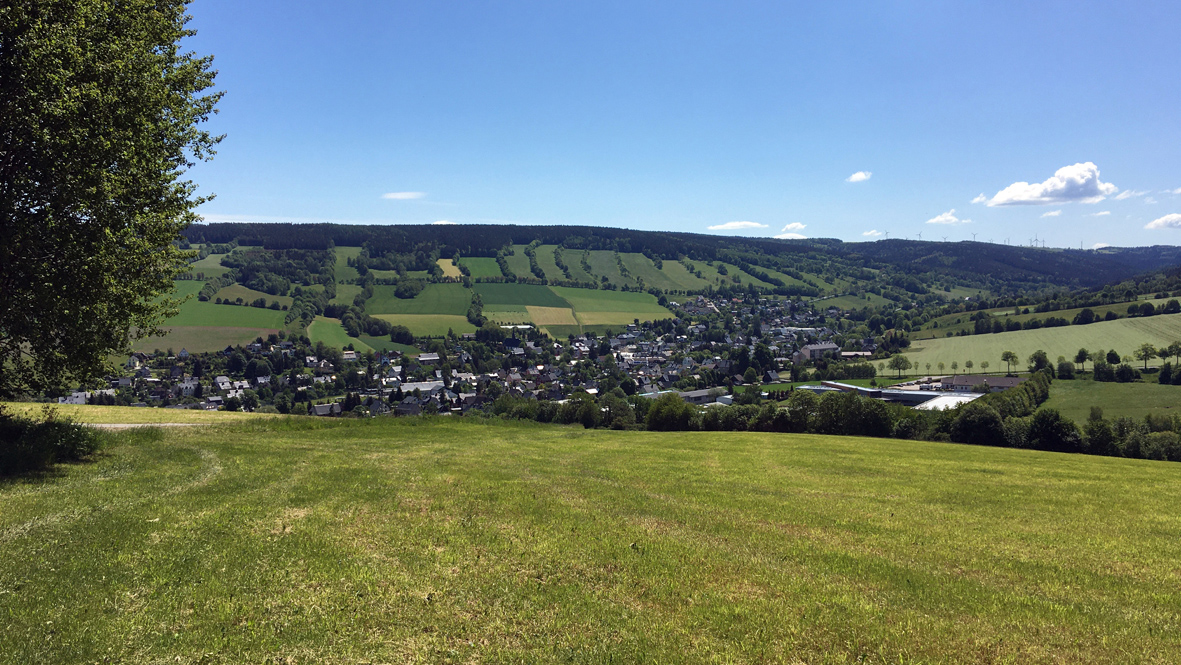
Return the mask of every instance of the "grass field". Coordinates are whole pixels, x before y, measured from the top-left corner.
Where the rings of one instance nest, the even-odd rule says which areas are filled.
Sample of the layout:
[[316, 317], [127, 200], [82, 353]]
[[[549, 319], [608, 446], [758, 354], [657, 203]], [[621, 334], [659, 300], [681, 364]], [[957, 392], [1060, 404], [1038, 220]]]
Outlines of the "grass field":
[[485, 306], [498, 306], [502, 305], [517, 306], [570, 307], [569, 303], [548, 286], [507, 283], [485, 283], [473, 285], [475, 292], [479, 294]]
[[265, 340], [269, 335], [278, 333], [279, 328], [261, 328], [222, 326], [171, 326], [163, 328], [169, 331], [166, 336], [146, 338], [138, 341], [133, 345], [135, 351], [151, 352], [157, 349], [166, 350], [170, 348], [177, 352], [183, 349], [193, 352], [210, 352], [223, 350], [228, 346], [248, 345], [260, 336]]
[[675, 285], [673, 288], [687, 291], [703, 289], [711, 283], [703, 278], [699, 278], [695, 275], [689, 272], [687, 268], [677, 261], [668, 260], [663, 262], [663, 267], [661, 271], [669, 281]]
[[460, 257], [460, 263], [468, 268], [473, 278], [486, 277], [499, 277], [503, 275], [495, 258], [483, 257]]
[[550, 307], [543, 307], [527, 306], [527, 312], [531, 321], [539, 326], [556, 325], [579, 325], [575, 317], [573, 312], [570, 308]]
[[355, 267], [348, 266], [348, 259], [357, 257], [360, 253], [362, 249], [361, 247], [335, 247], [335, 275], [338, 286], [342, 281], [349, 280], [354, 280], [359, 278], [359, 274]]
[[[927, 324], [922, 330], [911, 332], [912, 339], [919, 339], [945, 337], [948, 332], [957, 333], [962, 330], [973, 331], [975, 323], [970, 320], [972, 312], [941, 316]], [[998, 318], [1004, 323], [1015, 321], [1022, 323], [1034, 319], [1044, 320], [1051, 316], [1073, 321], [1074, 317], [1081, 312], [1083, 308], [1076, 308], [1043, 313], [1013, 314], [1013, 308], [986, 309], [993, 317]], [[1127, 309], [1131, 303], [1117, 303], [1109, 305], [1103, 305], [1090, 308], [1100, 319], [1112, 311], [1121, 317], [1127, 317]], [[1150, 303], [1155, 307], [1166, 303], [1173, 298], [1158, 299], [1145, 298], [1139, 300], [1137, 304]], [[937, 322], [938, 328], [931, 327]]]
[[592, 250], [589, 254], [588, 263], [597, 281], [603, 276], [608, 277], [608, 282], [617, 286], [634, 285], [634, 279], [623, 278], [616, 261], [614, 252], [606, 250]]
[[190, 264], [189, 270], [195, 273], [203, 273], [206, 279], [220, 276], [230, 270], [221, 265], [221, 260], [227, 254], [211, 254], [202, 259]]
[[446, 335], [450, 329], [457, 334], [475, 331], [475, 327], [462, 315], [422, 314], [375, 314], [375, 318], [385, 320], [397, 325], [405, 326], [416, 336], [440, 337]]
[[275, 301], [279, 302], [281, 306], [291, 306], [293, 302], [293, 298], [288, 296], [281, 296], [271, 295], [261, 291], [250, 289], [240, 284], [234, 284], [218, 291], [215, 295], [215, 299], [219, 297], [233, 301], [237, 298], [242, 298], [245, 303], [249, 303], [261, 297], [266, 299], [268, 304]]
[[[157, 424], [161, 423], [202, 424], [221, 424], [244, 420], [255, 420], [259, 418], [279, 417], [275, 414], [216, 411], [113, 406], [53, 404], [52, 408], [61, 416], [80, 422], [96, 424]], [[22, 402], [9, 402], [0, 404], [6, 411], [18, 415], [39, 418], [45, 404]], [[0, 495], [4, 492], [0, 483]]]
[[910, 441], [756, 434], [668, 434], [436, 420], [329, 421], [304, 417], [230, 421], [215, 426], [126, 432], [94, 463], [68, 465], [48, 478], [0, 483], [0, 662], [236, 663], [241, 662], [413, 662], [1166, 663], [1181, 660], [1176, 628], [1181, 603], [1175, 562], [1181, 558], [1181, 465]]
[[1045, 407], [1056, 409], [1066, 416], [1081, 424], [1087, 419], [1092, 406], [1102, 407], [1105, 418], [1113, 418], [1125, 416], [1140, 420], [1150, 413], [1173, 415], [1181, 408], [1181, 386], [1161, 385], [1155, 382], [1155, 376], [1150, 376], [1145, 382], [1125, 383], [1096, 382], [1088, 379], [1080, 380], [1058, 380], [1053, 382]]
[[[557, 265], [553, 253], [557, 245], [542, 245], [537, 248], [536, 253], [537, 260], [548, 280], [566, 280], [565, 275]], [[582, 272], [580, 266], [578, 272]]]
[[[915, 341], [905, 354], [917, 366], [910, 373], [926, 371], [922, 366], [928, 361], [934, 365], [943, 360], [949, 368], [952, 361], [963, 362], [971, 358], [978, 367], [981, 360], [990, 361], [990, 369], [994, 371], [1005, 369], [1000, 360], [1003, 351], [1010, 350], [1017, 354], [1023, 369], [1027, 357], [1036, 350], [1044, 350], [1053, 362], [1060, 354], [1071, 360], [1079, 348], [1114, 350], [1137, 366], [1143, 366], [1129, 357], [1133, 350], [1146, 342], [1159, 346], [1165, 346], [1181, 339], [1181, 314], [1173, 314], [1096, 323], [1084, 326], [1071, 326]], [[1158, 358], [1154, 364], [1162, 363]]]
[[330, 348], [343, 349], [351, 344], [357, 352], [361, 352], [374, 349], [360, 339], [348, 336], [339, 319], [319, 316], [308, 327], [308, 337], [314, 345], [320, 341]]
[[471, 292], [461, 284], [426, 284], [419, 295], [411, 299], [401, 299], [394, 296], [395, 286], [374, 285], [374, 295], [366, 303], [366, 312], [372, 315], [387, 314], [450, 315], [465, 315], [471, 303]]
[[524, 252], [526, 245], [514, 245], [514, 254], [505, 258], [513, 274], [524, 277], [529, 277], [533, 276], [530, 268], [530, 264], [528, 258]]
[[848, 295], [822, 299], [824, 300], [813, 301], [815, 307], [823, 309], [830, 307], [835, 307], [843, 309], [860, 309], [871, 306], [880, 306], [888, 304], [890, 301], [876, 294], [868, 293], [864, 296]]
[[397, 351], [410, 356], [415, 356], [420, 354], [421, 350], [413, 346], [393, 342], [387, 337], [375, 337], [362, 334], [360, 339], [376, 351]]
[[351, 305], [354, 301], [355, 296], [360, 294], [362, 290], [361, 286], [353, 284], [336, 284], [336, 297], [330, 300], [330, 304], [340, 304]]

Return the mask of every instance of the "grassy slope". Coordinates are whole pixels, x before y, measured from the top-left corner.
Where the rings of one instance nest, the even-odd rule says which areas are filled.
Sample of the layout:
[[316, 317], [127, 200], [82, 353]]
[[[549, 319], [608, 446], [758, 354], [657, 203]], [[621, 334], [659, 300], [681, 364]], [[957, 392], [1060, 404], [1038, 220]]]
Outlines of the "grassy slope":
[[474, 289], [480, 296], [485, 306], [508, 306], [521, 307], [530, 305], [548, 307], [569, 307], [569, 303], [546, 286], [509, 283], [501, 284], [493, 283], [475, 284]]
[[910, 662], [1175, 662], [1181, 655], [1174, 628], [1181, 605], [1174, 562], [1181, 558], [1181, 465], [918, 442], [779, 435], [585, 432], [581, 429], [436, 421], [335, 421], [278, 418], [224, 426], [123, 434], [97, 463], [69, 466], [45, 481], [0, 484], [0, 615], [0, 662], [255, 662], [296, 659], [300, 662]]
[[189, 270], [195, 273], [199, 272], [204, 274], [206, 279], [220, 276], [230, 270], [221, 265], [221, 260], [227, 254], [210, 254], [205, 258], [195, 262], [190, 265]]
[[244, 302], [249, 303], [261, 297], [267, 300], [268, 305], [272, 302], [277, 301], [282, 305], [290, 307], [293, 303], [293, 298], [289, 296], [279, 296], [271, 295], [261, 291], [254, 290], [240, 284], [234, 284], [218, 291], [215, 295], [215, 299], [218, 298], [234, 300], [240, 297]]
[[1039, 349], [1046, 351], [1052, 361], [1062, 355], [1072, 359], [1079, 348], [1114, 350], [1128, 357], [1134, 349], [1146, 341], [1160, 347], [1181, 339], [1181, 314], [1175, 314], [1095, 323], [1085, 326], [1072, 326], [995, 334], [976, 335], [915, 341], [906, 354], [912, 362], [922, 364], [928, 362], [935, 364], [942, 360], [949, 366], [952, 360], [962, 363], [969, 358], [978, 364], [982, 360], [990, 361], [990, 370], [1003, 370], [1004, 366], [1000, 361], [1001, 353], [1006, 350], [1016, 352], [1023, 365], [1028, 355]]
[[471, 303], [471, 292], [461, 284], [426, 284], [419, 295], [411, 299], [401, 299], [394, 296], [395, 286], [374, 286], [374, 295], [366, 303], [366, 312], [373, 315], [384, 314], [454, 315], [461, 316], [465, 315]]
[[338, 319], [320, 316], [315, 319], [308, 327], [308, 336], [312, 343], [323, 342], [326, 346], [337, 349], [342, 349], [352, 344], [355, 350], [361, 352], [373, 349], [360, 339], [348, 336]]
[[684, 290], [699, 290], [704, 288], [710, 284], [704, 278], [700, 279], [691, 273], [678, 261], [667, 260], [663, 262], [662, 271], [667, 279], [676, 285], [672, 288]]
[[443, 272], [444, 277], [461, 278], [462, 274], [458, 267], [452, 262], [452, 259], [444, 259], [442, 258], [437, 260], [437, 264]]
[[537, 248], [536, 253], [537, 260], [548, 280], [566, 280], [565, 275], [557, 265], [553, 253], [556, 245], [542, 245]]
[[336, 247], [335, 277], [338, 284], [345, 280], [353, 280], [358, 278], [359, 274], [355, 268], [348, 265], [347, 258], [355, 258], [361, 253], [362, 247]]
[[588, 262], [597, 279], [601, 279], [603, 275], [607, 276], [609, 283], [619, 286], [626, 285], [630, 286], [635, 284], [634, 279], [624, 278], [620, 272], [616, 261], [614, 252], [606, 250], [592, 250], [589, 255]]
[[1059, 410], [1062, 414], [1081, 424], [1087, 419], [1092, 406], [1101, 407], [1107, 419], [1125, 416], [1140, 420], [1150, 413], [1160, 413], [1171, 415], [1181, 409], [1181, 386], [1161, 385], [1155, 382], [1155, 377], [1150, 377], [1147, 381], [1127, 384], [1100, 382], [1088, 380], [1058, 380], [1053, 383], [1050, 393], [1050, 399], [1045, 403], [1045, 407]]
[[279, 328], [265, 328], [218, 326], [173, 326], [165, 328], [169, 333], [162, 337], [152, 337], [137, 341], [133, 346], [135, 351], [152, 352], [157, 349], [166, 350], [170, 348], [177, 352], [183, 349], [193, 352], [209, 352], [222, 350], [229, 346], [243, 346], [252, 342], [258, 337], [266, 338], [271, 334], [279, 332]]
[[473, 278], [486, 277], [498, 277], [503, 276], [495, 259], [496, 258], [482, 257], [461, 257], [460, 262], [464, 266], [468, 267]]
[[509, 267], [515, 275], [525, 277], [532, 277], [529, 260], [525, 253], [526, 245], [514, 245], [514, 254], [505, 258]]
[[[970, 320], [973, 312], [948, 315], [939, 317], [926, 325], [923, 330], [912, 332], [912, 339], [945, 337], [948, 332], [956, 333], [962, 330], [973, 331], [975, 323]], [[1063, 318], [1070, 322], [1084, 308], [1076, 308], [1043, 313], [1013, 314], [1013, 308], [986, 309], [995, 318], [999, 318], [1003, 324], [1012, 320], [1023, 323], [1032, 319], [1044, 320], [1049, 317]], [[1133, 303], [1118, 303], [1109, 305], [1103, 305], [1090, 308], [1101, 319], [1110, 311], [1121, 317], [1127, 317], [1127, 308]], [[1163, 299], [1141, 299], [1137, 304], [1150, 303], [1154, 306], [1161, 306], [1173, 298]], [[938, 321], [939, 328], [931, 327]]]
[[354, 301], [355, 296], [360, 294], [362, 290], [361, 286], [353, 284], [336, 284], [336, 297], [330, 300], [330, 304], [339, 304], [352, 305]]

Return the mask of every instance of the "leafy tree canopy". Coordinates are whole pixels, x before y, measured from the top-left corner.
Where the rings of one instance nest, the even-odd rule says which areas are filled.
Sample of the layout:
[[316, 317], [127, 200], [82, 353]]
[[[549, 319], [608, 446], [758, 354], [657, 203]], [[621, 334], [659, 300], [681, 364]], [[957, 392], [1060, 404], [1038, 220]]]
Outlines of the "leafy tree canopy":
[[182, 178], [194, 159], [209, 159], [219, 138], [197, 128], [213, 113], [221, 93], [203, 93], [213, 85], [212, 59], [180, 51], [179, 42], [194, 32], [186, 29], [188, 0], [30, 0], [0, 4], [0, 294], [0, 397], [59, 388], [106, 373], [110, 355], [128, 351], [132, 340], [158, 333], [159, 325], [178, 303], [168, 297], [174, 276], [185, 266], [185, 253], [172, 243], [195, 218], [194, 208], [205, 199], [195, 196], [195, 184]]

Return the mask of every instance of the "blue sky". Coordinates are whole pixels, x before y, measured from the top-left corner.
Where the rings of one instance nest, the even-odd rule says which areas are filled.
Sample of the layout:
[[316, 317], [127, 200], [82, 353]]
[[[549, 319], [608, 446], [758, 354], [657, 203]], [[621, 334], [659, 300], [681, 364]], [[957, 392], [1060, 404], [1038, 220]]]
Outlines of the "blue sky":
[[1181, 241], [1181, 45], [1181, 3], [1095, 2], [822, 2], [797, 3], [593, 2], [339, 2], [195, 0], [192, 49], [215, 55], [219, 87], [227, 93], [209, 129], [227, 135], [216, 158], [191, 170], [202, 191], [218, 196], [199, 210], [209, 221], [333, 221], [367, 223], [471, 223], [574, 224], [756, 236], [791, 234], [857, 241], [875, 239], [869, 232], [911, 237], [1028, 242], [1035, 234], [1052, 246], [1175, 244]]

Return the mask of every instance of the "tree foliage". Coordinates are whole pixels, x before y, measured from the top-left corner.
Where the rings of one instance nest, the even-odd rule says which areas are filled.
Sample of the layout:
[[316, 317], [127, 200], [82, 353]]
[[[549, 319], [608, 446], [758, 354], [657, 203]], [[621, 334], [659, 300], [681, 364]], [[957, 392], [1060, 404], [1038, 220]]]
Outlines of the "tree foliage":
[[51, 389], [104, 374], [110, 354], [127, 351], [131, 340], [157, 333], [164, 316], [178, 304], [168, 298], [174, 276], [184, 268], [186, 254], [172, 243], [195, 217], [195, 184], [181, 178], [195, 159], [209, 159], [219, 138], [197, 128], [212, 114], [220, 93], [204, 93], [213, 83], [212, 59], [180, 51], [179, 42], [194, 32], [187, 29], [186, 0], [30, 0], [0, 5], [0, 294], [0, 396]]

